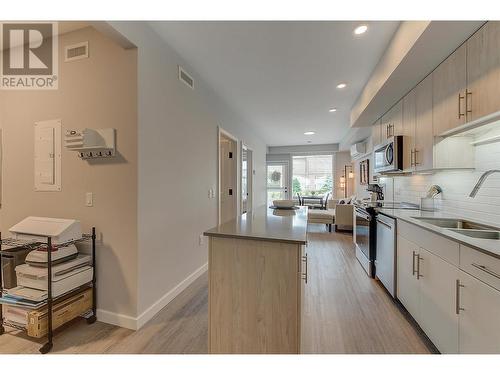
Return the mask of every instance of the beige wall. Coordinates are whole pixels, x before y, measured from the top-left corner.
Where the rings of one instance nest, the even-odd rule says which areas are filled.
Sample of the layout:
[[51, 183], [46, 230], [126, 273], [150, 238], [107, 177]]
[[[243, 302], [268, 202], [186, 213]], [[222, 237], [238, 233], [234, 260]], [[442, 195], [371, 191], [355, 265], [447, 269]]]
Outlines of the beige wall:
[[[124, 50], [90, 27], [60, 36], [59, 44], [59, 89], [52, 91], [0, 91], [0, 114], [3, 131], [3, 198], [0, 212], [1, 228], [4, 235], [11, 226], [29, 215], [80, 219], [86, 233], [92, 226], [96, 226], [100, 244], [97, 250], [97, 270], [99, 319], [109, 320], [124, 315], [136, 316], [137, 308], [137, 56], [136, 50]], [[39, 120], [62, 119], [63, 133], [65, 129], [100, 128], [117, 128], [117, 144], [118, 156], [112, 159], [89, 161], [80, 160], [74, 152], [62, 149], [62, 192], [34, 192], [34, 123]], [[89, 40], [90, 58], [67, 63], [62, 60], [64, 45]], [[94, 192], [94, 207], [85, 207], [85, 192]]]
[[[110, 25], [138, 47], [139, 153], [138, 229], [139, 233], [139, 253], [138, 264], [139, 276], [138, 327], [145, 322], [189, 284], [192, 279], [204, 271], [207, 261], [207, 240], [200, 245], [200, 234], [217, 224], [217, 200], [208, 198], [209, 189], [217, 190], [217, 161], [218, 125], [253, 149], [255, 175], [254, 182], [254, 206], [265, 204], [266, 190], [265, 161], [266, 143], [254, 133], [251, 126], [236, 115], [204, 82], [191, 67], [144, 22], [111, 22]], [[182, 65], [195, 79], [195, 90], [191, 89], [177, 79], [177, 65]], [[238, 148], [238, 175], [240, 157]]]

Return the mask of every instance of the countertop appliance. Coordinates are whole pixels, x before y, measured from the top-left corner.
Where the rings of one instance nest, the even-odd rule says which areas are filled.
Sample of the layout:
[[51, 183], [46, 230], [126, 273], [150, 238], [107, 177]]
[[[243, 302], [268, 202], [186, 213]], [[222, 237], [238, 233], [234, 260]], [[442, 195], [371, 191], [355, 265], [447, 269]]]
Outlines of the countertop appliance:
[[376, 278], [379, 279], [392, 296], [392, 297], [396, 297], [396, 220], [383, 214], [376, 215], [376, 261], [375, 259]]
[[369, 276], [373, 278], [375, 275], [375, 264], [374, 264], [376, 252], [376, 223], [375, 218], [377, 214], [374, 207], [366, 206], [362, 204], [355, 204], [355, 233], [356, 257]]
[[374, 171], [375, 173], [388, 172], [399, 172], [403, 170], [403, 136], [395, 136], [389, 138], [383, 143], [378, 145], [374, 148], [373, 155]]

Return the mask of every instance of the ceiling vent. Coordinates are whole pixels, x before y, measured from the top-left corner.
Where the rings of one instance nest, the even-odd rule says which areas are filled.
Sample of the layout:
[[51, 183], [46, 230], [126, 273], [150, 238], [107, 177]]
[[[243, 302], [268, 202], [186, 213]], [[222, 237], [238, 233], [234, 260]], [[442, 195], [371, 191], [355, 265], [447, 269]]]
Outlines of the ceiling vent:
[[194, 89], [194, 81], [192, 77], [180, 66], [178, 66], [178, 74], [179, 80], [186, 84], [186, 85], [192, 89]]
[[88, 41], [84, 41], [86, 42], [83, 42], [71, 45], [65, 47], [65, 62], [67, 62], [88, 58], [89, 56], [89, 48]]

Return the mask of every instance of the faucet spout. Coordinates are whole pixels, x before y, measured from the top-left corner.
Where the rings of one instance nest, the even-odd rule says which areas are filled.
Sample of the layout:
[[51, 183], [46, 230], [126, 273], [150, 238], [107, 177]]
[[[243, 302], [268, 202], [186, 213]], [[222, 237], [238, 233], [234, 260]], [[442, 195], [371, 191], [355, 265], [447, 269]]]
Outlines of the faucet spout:
[[481, 176], [471, 192], [469, 196], [469, 197], [474, 198], [484, 182], [487, 178], [490, 175], [494, 173], [500, 173], [500, 170], [489, 170], [485, 172], [481, 175]]

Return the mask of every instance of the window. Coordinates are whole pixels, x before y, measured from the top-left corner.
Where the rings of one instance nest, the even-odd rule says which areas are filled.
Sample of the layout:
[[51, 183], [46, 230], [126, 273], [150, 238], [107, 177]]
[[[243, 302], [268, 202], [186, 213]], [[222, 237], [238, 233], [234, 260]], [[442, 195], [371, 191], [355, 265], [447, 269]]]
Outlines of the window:
[[312, 156], [293, 156], [293, 171], [292, 190], [294, 198], [297, 194], [306, 195], [323, 195], [329, 192], [331, 193], [333, 188], [333, 175], [332, 170], [333, 160], [333, 156], [329, 155], [316, 155]]

